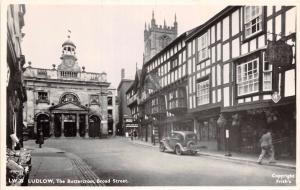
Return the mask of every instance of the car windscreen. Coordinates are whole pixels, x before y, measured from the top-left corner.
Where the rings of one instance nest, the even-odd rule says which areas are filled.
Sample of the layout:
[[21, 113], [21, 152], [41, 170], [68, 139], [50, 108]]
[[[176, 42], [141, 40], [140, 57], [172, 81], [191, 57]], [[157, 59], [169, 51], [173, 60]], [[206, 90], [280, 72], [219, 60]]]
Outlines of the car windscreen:
[[187, 134], [186, 137], [186, 139], [197, 140], [197, 136], [194, 134]]

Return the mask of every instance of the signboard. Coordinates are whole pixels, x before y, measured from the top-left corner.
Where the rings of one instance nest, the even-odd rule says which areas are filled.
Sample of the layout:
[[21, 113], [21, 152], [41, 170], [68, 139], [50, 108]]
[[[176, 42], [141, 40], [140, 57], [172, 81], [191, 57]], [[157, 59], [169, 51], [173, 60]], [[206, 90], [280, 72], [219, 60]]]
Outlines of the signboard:
[[131, 128], [137, 128], [139, 126], [136, 124], [126, 124], [126, 127]]
[[272, 99], [274, 103], [278, 103], [279, 102], [281, 98], [280, 94], [276, 91], [272, 94]]
[[292, 63], [293, 55], [292, 46], [285, 43], [285, 41], [281, 40], [277, 40], [279, 41], [268, 41], [268, 43], [266, 51], [266, 59], [271, 63], [277, 66], [277, 67], [281, 67], [286, 66]]
[[126, 119], [126, 121], [125, 119], [126, 123], [130, 123], [134, 121], [131, 119]]

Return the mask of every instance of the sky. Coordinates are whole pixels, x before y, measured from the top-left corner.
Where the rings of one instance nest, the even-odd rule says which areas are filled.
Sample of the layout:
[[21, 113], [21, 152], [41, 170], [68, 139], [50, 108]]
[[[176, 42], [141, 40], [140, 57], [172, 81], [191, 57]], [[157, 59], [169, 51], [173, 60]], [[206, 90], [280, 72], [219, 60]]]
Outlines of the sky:
[[60, 58], [62, 50], [61, 45], [67, 38], [68, 30], [71, 30], [71, 39], [77, 47], [76, 53], [80, 67], [85, 66], [87, 72], [106, 72], [108, 81], [112, 87], [117, 88], [121, 77], [121, 68], [125, 68], [125, 72], [126, 78], [134, 79], [136, 66], [141, 69], [144, 49], [144, 31], [145, 23], [150, 23], [153, 10], [154, 12], [157, 25], [163, 25], [165, 19], [167, 26], [173, 26], [175, 13], [176, 13], [178, 25], [178, 36], [182, 33], [200, 25], [222, 10], [225, 6], [214, 3], [207, 5], [199, 4], [200, 1], [191, 1], [187, 4], [180, 3], [174, 4], [161, 4], [157, 3], [144, 5], [138, 4], [111, 4], [107, 3], [95, 4], [26, 4], [25, 25], [23, 29], [25, 36], [22, 43], [22, 50], [27, 62], [32, 61], [32, 67], [45, 68], [52, 68], [52, 64], [60, 65], [61, 61]]

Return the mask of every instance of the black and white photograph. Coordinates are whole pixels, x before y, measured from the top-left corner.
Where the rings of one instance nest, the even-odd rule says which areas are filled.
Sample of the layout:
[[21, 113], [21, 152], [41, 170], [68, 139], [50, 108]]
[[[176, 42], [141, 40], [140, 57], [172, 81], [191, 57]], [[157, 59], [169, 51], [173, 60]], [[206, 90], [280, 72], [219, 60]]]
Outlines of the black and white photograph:
[[115, 1], [111, 0], [45, 1], [5, 1], [1, 3], [1, 137], [1, 189], [16, 188], [20, 186], [58, 188], [64, 186], [86, 188], [92, 186], [121, 188], [125, 187], [162, 189], [211, 188], [238, 188], [297, 189], [296, 163], [297, 159], [297, 105], [296, 101], [297, 83], [296, 50], [299, 1], [272, 1], [265, 4], [261, 1], [241, 2], [183, 0], [167, 1]]

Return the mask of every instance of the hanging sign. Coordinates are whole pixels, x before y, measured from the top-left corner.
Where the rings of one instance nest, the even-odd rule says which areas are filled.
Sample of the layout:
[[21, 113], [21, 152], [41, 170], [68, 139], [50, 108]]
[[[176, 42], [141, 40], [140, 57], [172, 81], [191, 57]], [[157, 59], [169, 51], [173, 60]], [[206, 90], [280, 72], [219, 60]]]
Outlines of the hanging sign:
[[276, 91], [272, 94], [272, 97], [271, 97], [274, 103], [278, 103], [279, 102], [281, 98], [280, 94]]
[[282, 40], [277, 40], [279, 41], [268, 41], [268, 43], [266, 51], [266, 59], [272, 64], [276, 65], [277, 67], [281, 67], [286, 66], [292, 63], [293, 55], [292, 46], [287, 44], [286, 43], [286, 42]]

